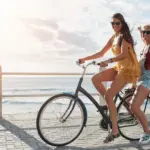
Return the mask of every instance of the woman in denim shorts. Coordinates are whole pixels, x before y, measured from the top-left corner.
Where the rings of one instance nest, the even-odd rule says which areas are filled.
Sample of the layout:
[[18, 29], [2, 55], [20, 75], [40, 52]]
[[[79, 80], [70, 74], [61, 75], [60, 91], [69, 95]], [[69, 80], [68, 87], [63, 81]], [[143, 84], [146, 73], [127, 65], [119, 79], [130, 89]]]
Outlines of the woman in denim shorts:
[[144, 28], [139, 27], [139, 30], [141, 34], [142, 40], [144, 41], [145, 45], [145, 47], [141, 54], [141, 58], [139, 62], [142, 70], [142, 74], [139, 80], [137, 89], [136, 90], [133, 97], [133, 101], [131, 107], [132, 111], [140, 122], [143, 128], [144, 132], [143, 137], [142, 135], [139, 141], [139, 142], [143, 144], [150, 142], [150, 130], [148, 126], [148, 121], [145, 114], [144, 113], [140, 108], [140, 107], [144, 102], [144, 101], [150, 93], [150, 25], [146, 25], [142, 27]]

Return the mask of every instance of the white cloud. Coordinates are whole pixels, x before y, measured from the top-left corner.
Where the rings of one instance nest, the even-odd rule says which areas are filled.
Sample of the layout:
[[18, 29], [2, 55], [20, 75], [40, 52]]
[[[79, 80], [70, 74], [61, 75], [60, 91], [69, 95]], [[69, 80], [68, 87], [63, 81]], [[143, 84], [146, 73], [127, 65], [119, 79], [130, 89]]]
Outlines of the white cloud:
[[[136, 46], [136, 51], [138, 55], [142, 45], [139, 35], [136, 29], [138, 24], [149, 22], [148, 12], [150, 11], [150, 2], [147, 0], [135, 0], [133, 1], [127, 0], [79, 0], [28, 0], [24, 1], [20, 0], [0, 0], [0, 17], [1, 21], [0, 36], [0, 59], [4, 71], [52, 71], [63, 71], [65, 72], [80, 71], [74, 62], [79, 58], [96, 52], [103, 47], [113, 32], [110, 24], [110, 20], [113, 13], [119, 12], [123, 14], [131, 28], [135, 23], [135, 27], [133, 31], [133, 36], [138, 43]], [[113, 54], [109, 53], [105, 57], [111, 56]]]

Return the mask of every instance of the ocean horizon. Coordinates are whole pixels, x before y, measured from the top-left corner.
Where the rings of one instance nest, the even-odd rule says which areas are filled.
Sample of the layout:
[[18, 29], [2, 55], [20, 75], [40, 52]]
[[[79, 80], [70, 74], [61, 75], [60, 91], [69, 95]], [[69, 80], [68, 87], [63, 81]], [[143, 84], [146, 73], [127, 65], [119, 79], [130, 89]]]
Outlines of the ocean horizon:
[[[51, 94], [53, 95], [65, 92], [72, 93], [74, 93], [78, 84], [80, 76], [55, 76], [27, 76], [4, 76], [2, 80], [2, 84], [3, 102], [2, 100], [3, 108], [3, 113], [19, 113], [30, 112], [34, 112], [38, 111], [40, 107], [47, 99], [51, 97], [52, 96], [34, 97], [14, 97], [12, 96], [15, 95], [30, 95], [35, 94], [33, 95], [40, 94]], [[83, 87], [90, 93], [97, 93], [96, 89], [94, 87], [92, 84], [91, 77], [93, 76], [85, 76], [82, 86]], [[83, 96], [82, 95], [82, 99], [86, 105], [91, 104], [91, 103], [88, 99]], [[5, 95], [8, 95], [13, 97], [11, 97], [5, 97]], [[96, 97], [98, 100], [98, 96], [93, 96]]]
[[[15, 76], [17, 77], [4, 76], [2, 80], [2, 91], [3, 97], [2, 101], [3, 107], [3, 113], [5, 114], [33, 112], [37, 112], [43, 103], [48, 99], [54, 95], [59, 94], [64, 92], [67, 93], [74, 93], [78, 84], [80, 76], [56, 76], [50, 77], [52, 76], [33, 76]], [[82, 87], [90, 93], [98, 93], [92, 83], [91, 78], [93, 76], [85, 76], [83, 82]], [[38, 97], [40, 96], [30, 97], [15, 97], [12, 95], [33, 95], [31, 94], [35, 95], [38, 94], [36, 95], [42, 94], [42, 95], [46, 94], [46, 95], [50, 94], [52, 96], [46, 96]], [[84, 96], [80, 95], [80, 97], [86, 106], [90, 105], [92, 104], [89, 99]], [[94, 95], [93, 97], [99, 102], [99, 96]], [[109, 83], [106, 85], [108, 86], [111, 84]], [[9, 97], [5, 96], [9, 94]]]
[[[73, 76], [75, 77], [70, 76], [66, 77], [65, 76], [59, 77], [52, 77], [46, 76], [48, 77], [38, 76], [34, 77], [30, 76], [20, 77], [21, 76], [16, 77], [4, 76], [2, 80], [2, 89], [3, 95], [19, 95], [38, 94], [53, 94], [65, 92], [75, 92], [75, 90], [79, 81], [80, 76]], [[93, 76], [88, 76], [84, 78], [82, 86], [83, 87], [89, 92], [91, 93], [95, 93], [97, 92], [93, 85], [92, 84], [91, 77]]]

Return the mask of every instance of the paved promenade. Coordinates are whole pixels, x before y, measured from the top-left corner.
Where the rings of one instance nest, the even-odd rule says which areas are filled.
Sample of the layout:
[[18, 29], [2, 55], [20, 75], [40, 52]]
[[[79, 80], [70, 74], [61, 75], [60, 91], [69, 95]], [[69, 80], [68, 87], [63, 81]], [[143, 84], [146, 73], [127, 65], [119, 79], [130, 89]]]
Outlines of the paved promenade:
[[79, 138], [69, 145], [68, 145], [64, 147], [52, 147], [44, 143], [40, 138], [36, 130], [36, 113], [26, 113], [24, 114], [3, 115], [3, 119], [0, 120], [0, 150], [150, 150], [150, 144], [144, 145], [139, 145], [138, 142], [131, 142], [121, 137], [120, 137], [111, 143], [109, 144], [103, 144], [103, 139], [107, 134], [107, 132], [101, 130], [98, 125], [99, 119], [96, 115], [93, 119], [90, 115], [88, 121], [87, 126], [82, 133]]

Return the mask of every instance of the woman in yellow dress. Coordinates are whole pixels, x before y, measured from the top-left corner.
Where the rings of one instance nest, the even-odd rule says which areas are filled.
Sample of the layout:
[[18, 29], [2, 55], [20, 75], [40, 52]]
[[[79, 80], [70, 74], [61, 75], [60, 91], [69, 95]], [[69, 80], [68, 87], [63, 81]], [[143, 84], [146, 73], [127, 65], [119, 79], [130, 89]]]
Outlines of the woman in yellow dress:
[[[91, 60], [96, 59], [101, 57], [111, 48], [114, 55], [114, 57], [102, 62], [100, 62], [100, 66], [102, 67], [106, 67], [109, 63], [116, 62], [116, 63], [115, 67], [107, 69], [97, 74], [92, 77], [92, 81], [95, 87], [98, 91], [105, 99], [110, 113], [110, 117], [112, 122], [112, 130], [111, 134], [108, 135], [104, 141], [106, 143], [111, 141], [115, 138], [119, 137], [119, 133], [117, 123], [117, 111], [113, 99], [118, 92], [128, 83], [136, 84], [137, 78], [141, 75], [141, 71], [140, 66], [136, 57], [136, 55], [134, 51], [134, 42], [132, 37], [128, 26], [124, 18], [120, 13], [117, 13], [112, 16], [111, 24], [113, 29], [115, 33], [114, 34], [109, 40], [103, 49], [99, 52], [93, 55], [83, 58], [79, 59], [79, 63], [83, 63], [88, 60]], [[110, 88], [106, 90], [102, 83], [102, 82], [106, 82], [104, 81], [112, 81]]]

